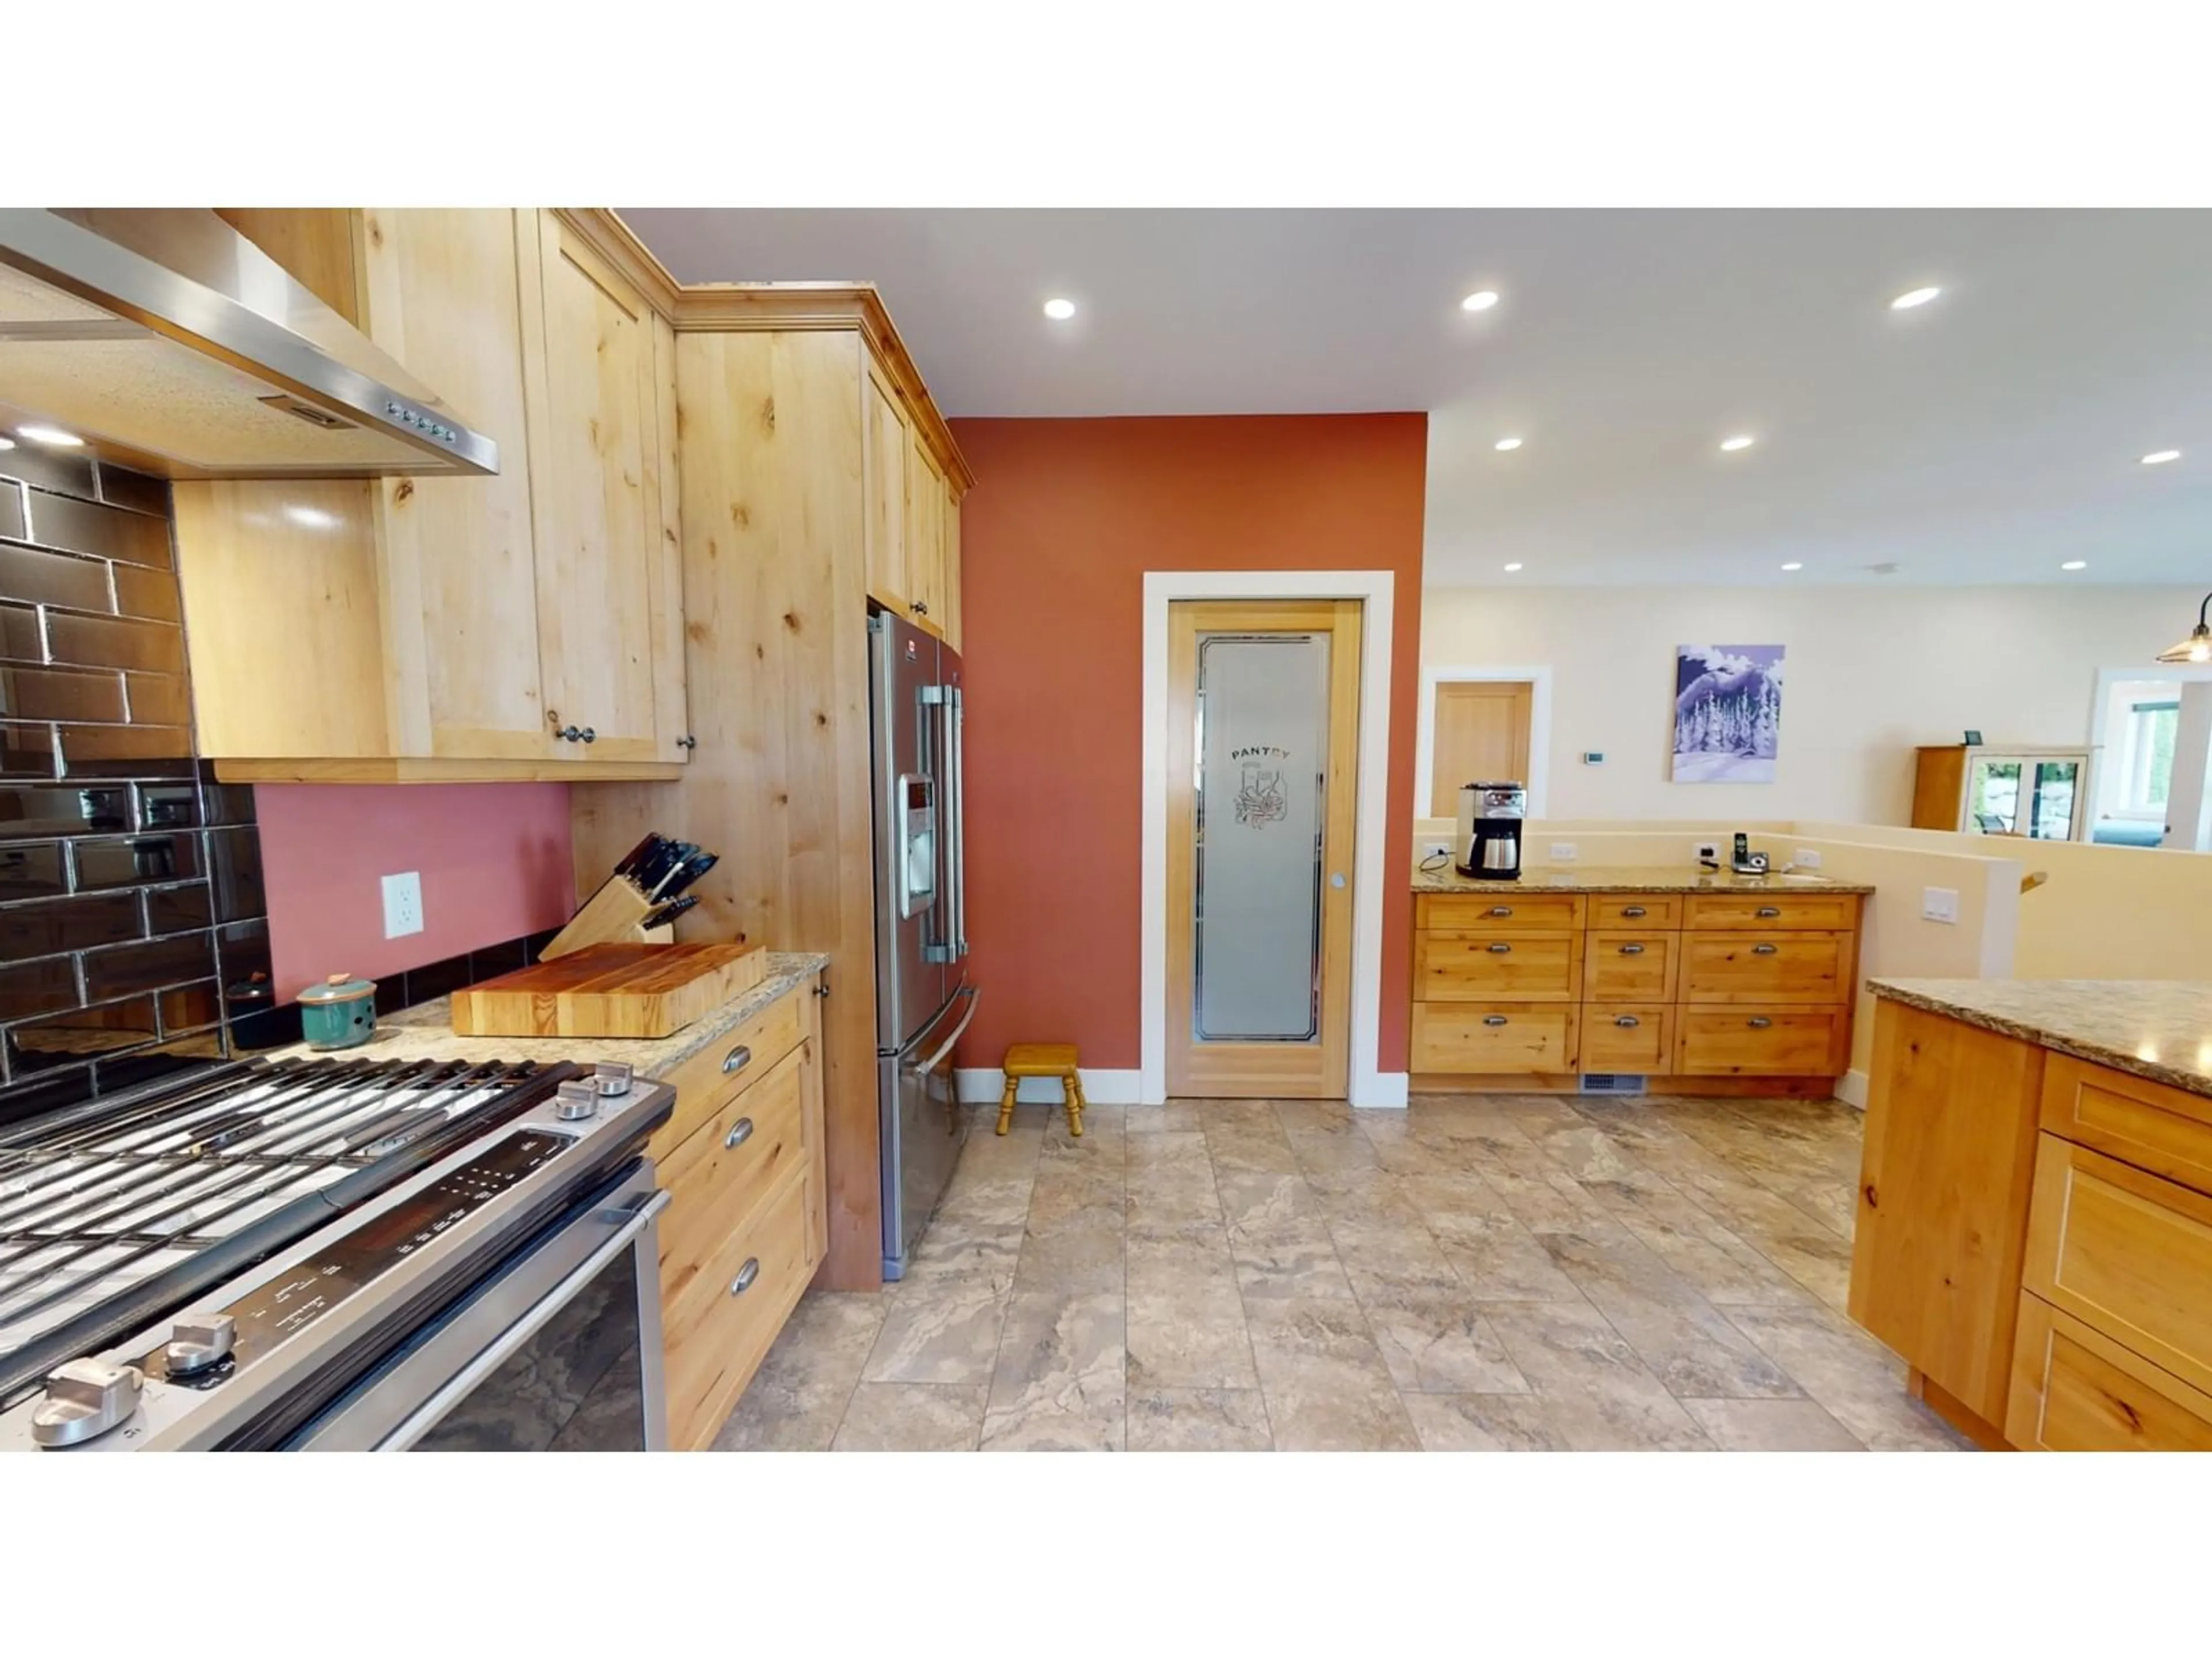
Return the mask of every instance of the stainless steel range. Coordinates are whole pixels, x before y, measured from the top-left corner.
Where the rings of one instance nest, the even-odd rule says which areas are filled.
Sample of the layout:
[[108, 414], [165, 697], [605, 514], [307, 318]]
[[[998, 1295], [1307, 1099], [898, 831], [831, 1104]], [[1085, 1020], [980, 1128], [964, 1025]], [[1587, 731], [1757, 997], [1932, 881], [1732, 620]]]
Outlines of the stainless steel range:
[[642, 1148], [674, 1101], [667, 1086], [631, 1081], [627, 1066], [325, 1060], [229, 1065], [144, 1091], [69, 1108], [0, 1134], [0, 1449], [656, 1449], [665, 1443], [655, 1218], [667, 1202]]

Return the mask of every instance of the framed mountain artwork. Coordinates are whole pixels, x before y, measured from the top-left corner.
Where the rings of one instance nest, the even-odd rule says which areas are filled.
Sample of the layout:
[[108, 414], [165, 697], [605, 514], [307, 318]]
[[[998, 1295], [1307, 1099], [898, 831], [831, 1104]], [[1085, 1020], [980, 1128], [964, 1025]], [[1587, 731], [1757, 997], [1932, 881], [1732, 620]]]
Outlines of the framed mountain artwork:
[[1676, 650], [1676, 684], [1672, 781], [1681, 783], [1768, 783], [1774, 781], [1781, 720], [1785, 647], [1779, 645], [1679, 645]]

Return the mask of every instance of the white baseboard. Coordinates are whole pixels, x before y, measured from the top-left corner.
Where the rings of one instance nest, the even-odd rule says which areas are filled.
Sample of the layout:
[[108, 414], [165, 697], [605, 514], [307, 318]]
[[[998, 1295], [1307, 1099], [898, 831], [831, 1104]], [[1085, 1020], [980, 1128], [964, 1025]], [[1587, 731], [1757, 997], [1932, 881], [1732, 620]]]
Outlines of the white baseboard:
[[1407, 1073], [1376, 1073], [1369, 1078], [1354, 1079], [1350, 1103], [1357, 1109], [1405, 1109], [1408, 1105], [1409, 1079]]
[[1855, 1069], [1846, 1072], [1837, 1082], [1834, 1091], [1836, 1098], [1863, 1111], [1866, 1109], [1869, 1080], [1865, 1071]]
[[[1082, 1067], [1079, 1072], [1086, 1101], [1092, 1104], [1133, 1104], [1140, 1100], [1139, 1072], [1135, 1068], [1117, 1070]], [[1005, 1074], [996, 1067], [957, 1069], [955, 1075], [957, 1098], [964, 1103], [995, 1103], [1001, 1099]], [[1060, 1103], [1061, 1087], [1055, 1079], [1023, 1079], [1017, 1096], [1018, 1103]]]

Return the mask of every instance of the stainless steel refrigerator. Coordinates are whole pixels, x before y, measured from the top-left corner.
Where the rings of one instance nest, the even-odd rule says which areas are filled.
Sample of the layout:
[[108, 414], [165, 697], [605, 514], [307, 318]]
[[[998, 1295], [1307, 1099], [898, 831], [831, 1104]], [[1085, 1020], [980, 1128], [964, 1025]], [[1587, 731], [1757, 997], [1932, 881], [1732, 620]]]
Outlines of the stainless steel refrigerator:
[[957, 1164], [967, 1129], [953, 1082], [952, 1050], [975, 1010], [978, 990], [967, 981], [962, 757], [962, 665], [959, 654], [902, 618], [878, 611], [869, 617], [875, 862], [877, 1005], [884, 1278], [899, 1279]]

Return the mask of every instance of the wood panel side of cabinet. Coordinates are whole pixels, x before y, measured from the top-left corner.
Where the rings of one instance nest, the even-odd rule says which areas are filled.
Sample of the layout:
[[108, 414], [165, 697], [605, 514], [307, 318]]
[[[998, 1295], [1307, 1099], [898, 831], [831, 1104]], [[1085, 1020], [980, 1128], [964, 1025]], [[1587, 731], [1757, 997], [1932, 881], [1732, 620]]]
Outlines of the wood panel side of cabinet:
[[1878, 1003], [1849, 1300], [1851, 1316], [1980, 1418], [1993, 1424], [2004, 1421], [2034, 1164], [2045, 1052], [2034, 1045], [1886, 1000]]

